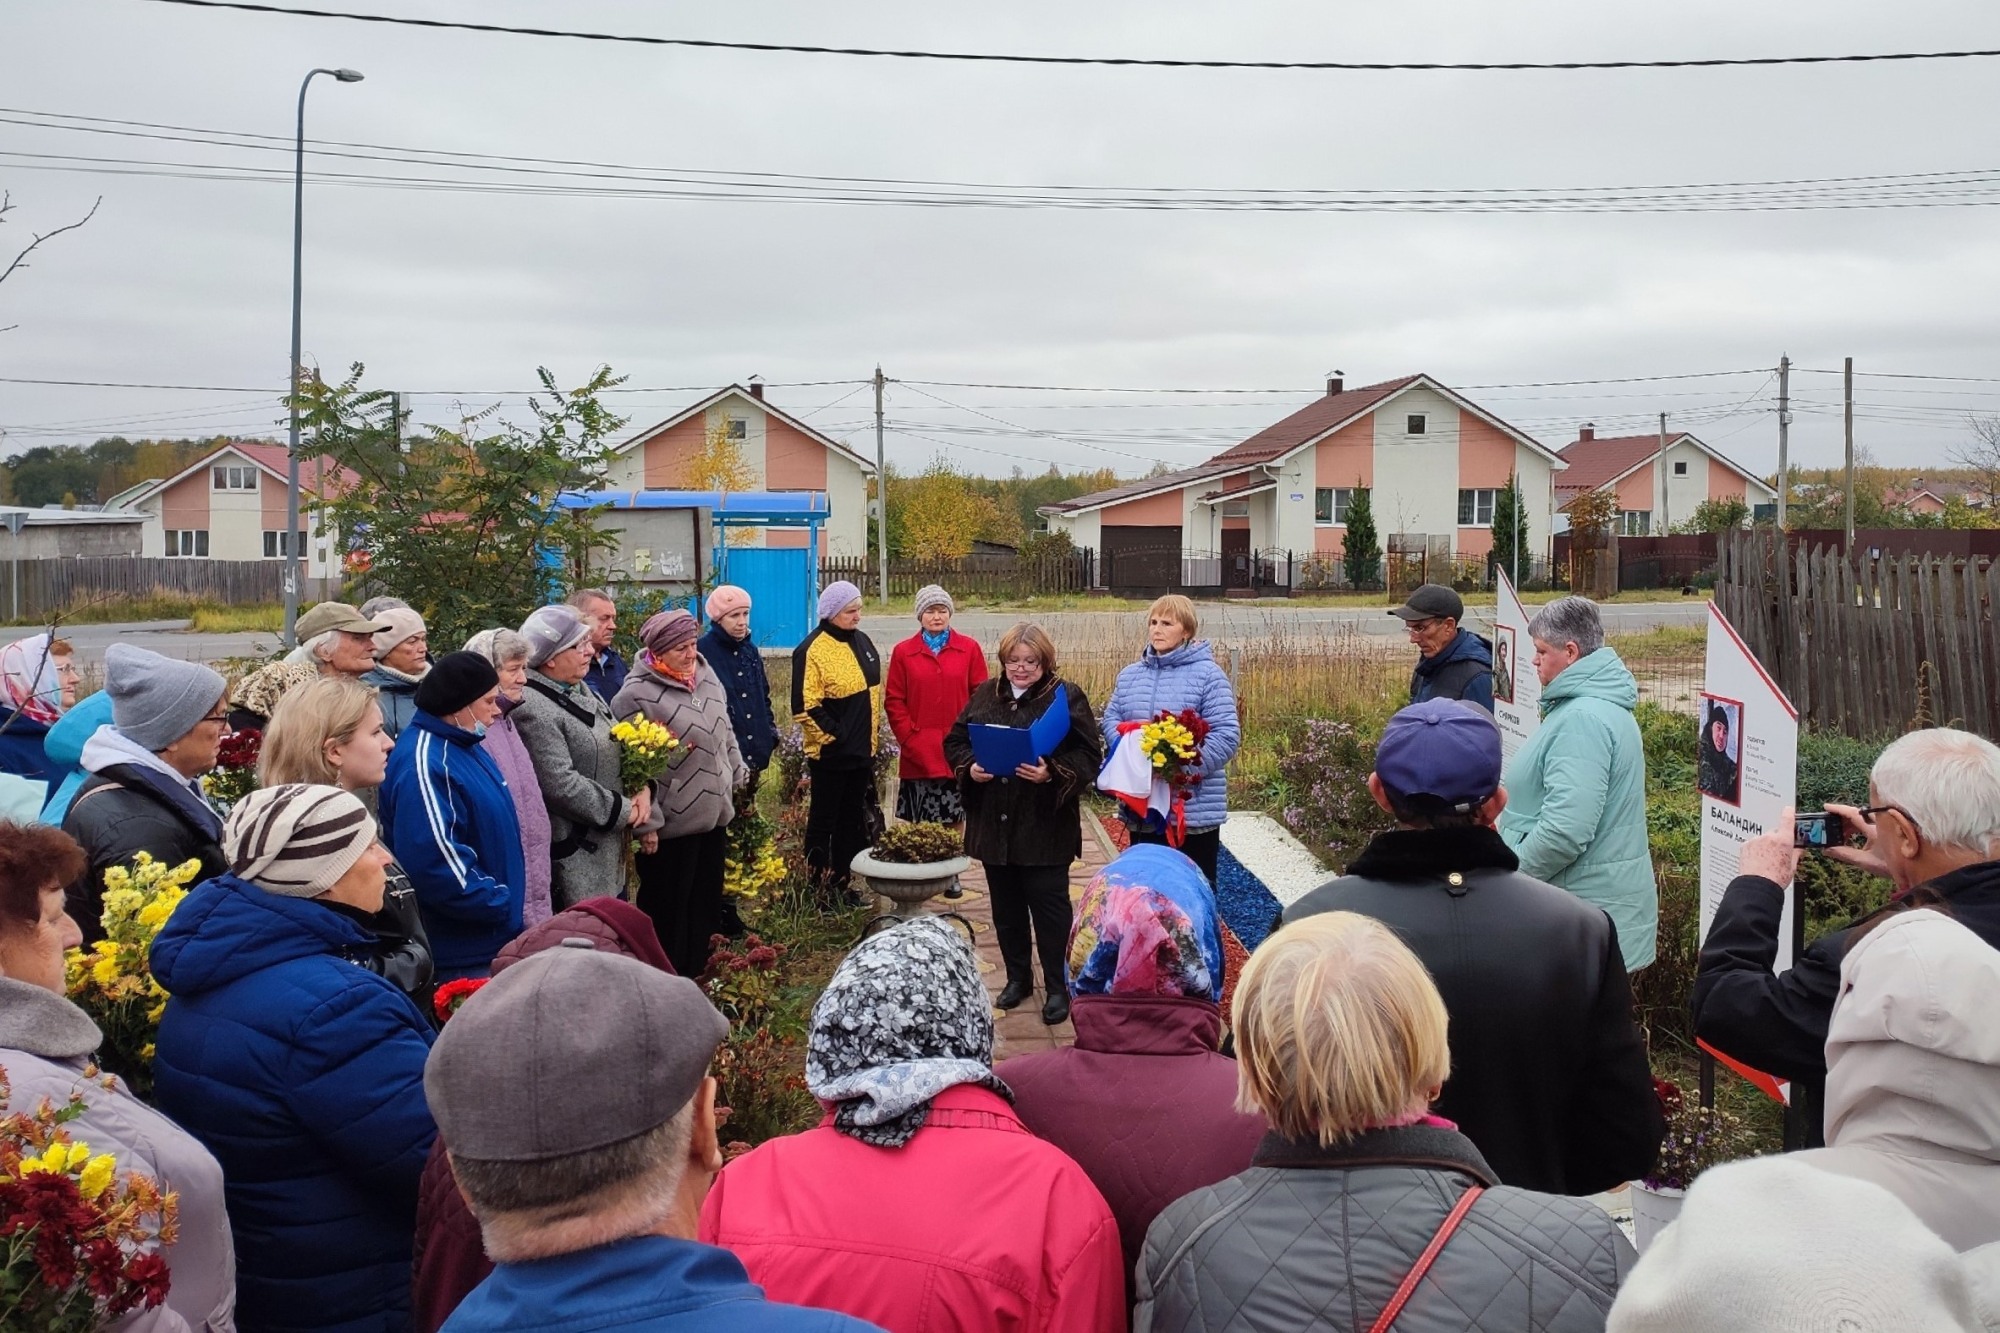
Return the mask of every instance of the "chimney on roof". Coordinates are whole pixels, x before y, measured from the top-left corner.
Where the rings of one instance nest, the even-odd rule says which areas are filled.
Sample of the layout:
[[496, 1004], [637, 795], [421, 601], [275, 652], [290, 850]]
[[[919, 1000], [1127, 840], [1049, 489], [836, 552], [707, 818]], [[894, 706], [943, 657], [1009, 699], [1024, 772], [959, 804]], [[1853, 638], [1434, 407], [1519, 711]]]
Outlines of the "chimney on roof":
[[1336, 396], [1343, 392], [1344, 386], [1344, 372], [1337, 369], [1329, 373], [1326, 380], [1328, 397]]
[[761, 401], [765, 398], [765, 382], [761, 376], [753, 374], [748, 381], [748, 389], [752, 398]]
[[1586, 422], [1580, 427], [1578, 439], [1579, 442], [1589, 442], [1594, 440], [1595, 427], [1593, 422]]

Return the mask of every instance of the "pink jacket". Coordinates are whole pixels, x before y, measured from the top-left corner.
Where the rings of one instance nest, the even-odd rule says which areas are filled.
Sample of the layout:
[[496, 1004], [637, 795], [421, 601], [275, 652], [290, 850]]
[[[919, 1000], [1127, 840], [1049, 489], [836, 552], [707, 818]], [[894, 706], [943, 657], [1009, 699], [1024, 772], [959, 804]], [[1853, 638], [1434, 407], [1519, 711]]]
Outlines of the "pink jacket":
[[732, 1250], [772, 1300], [841, 1311], [896, 1333], [940, 1333], [975, 1327], [1007, 1333], [1106, 1333], [1125, 1328], [1123, 1259], [1117, 1226], [1100, 1192], [1069, 1157], [1029, 1133], [1006, 1100], [984, 1088], [961, 1084], [938, 1095], [922, 1129], [901, 1149], [874, 1148], [836, 1131], [828, 1120], [809, 1132], [768, 1141], [724, 1168], [703, 1208], [700, 1239]]

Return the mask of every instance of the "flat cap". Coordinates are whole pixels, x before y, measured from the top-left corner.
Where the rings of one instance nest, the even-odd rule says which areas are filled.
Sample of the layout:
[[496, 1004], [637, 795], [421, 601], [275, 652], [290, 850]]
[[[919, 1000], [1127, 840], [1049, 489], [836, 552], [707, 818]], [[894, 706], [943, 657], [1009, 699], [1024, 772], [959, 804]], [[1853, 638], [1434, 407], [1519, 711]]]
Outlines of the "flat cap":
[[387, 620], [371, 620], [365, 617], [352, 605], [338, 602], [321, 602], [300, 614], [295, 622], [295, 632], [299, 641], [304, 642], [327, 632], [337, 630], [345, 632], [372, 635], [391, 628]]
[[1389, 613], [1408, 622], [1447, 618], [1462, 621], [1464, 617], [1464, 604], [1458, 593], [1447, 586], [1436, 584], [1424, 584], [1413, 590], [1402, 605], [1391, 609]]
[[626, 1141], [665, 1124], [692, 1099], [729, 1027], [695, 983], [636, 961], [567, 942], [508, 968], [467, 1001], [443, 1029], [426, 1062], [424, 1090], [446, 1146], [456, 1156], [482, 1161], [541, 1162]]

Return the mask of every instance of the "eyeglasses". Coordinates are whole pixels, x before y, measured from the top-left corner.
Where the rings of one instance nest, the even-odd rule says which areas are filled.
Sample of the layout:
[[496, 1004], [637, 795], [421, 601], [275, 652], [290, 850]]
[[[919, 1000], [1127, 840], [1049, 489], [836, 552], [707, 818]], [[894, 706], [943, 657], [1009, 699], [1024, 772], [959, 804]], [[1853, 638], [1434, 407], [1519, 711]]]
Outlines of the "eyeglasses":
[[1874, 816], [1883, 812], [1893, 811], [1901, 815], [1915, 827], [1917, 823], [1910, 814], [1894, 803], [1887, 803], [1879, 805], [1860, 807], [1856, 813], [1863, 822], [1873, 825], [1876, 821]]
[[1420, 621], [1407, 622], [1407, 628], [1410, 633], [1426, 632], [1441, 622], [1436, 618], [1428, 618]]
[[226, 727], [228, 724], [228, 713], [222, 713], [205, 716], [198, 720], [203, 723], [214, 723]]

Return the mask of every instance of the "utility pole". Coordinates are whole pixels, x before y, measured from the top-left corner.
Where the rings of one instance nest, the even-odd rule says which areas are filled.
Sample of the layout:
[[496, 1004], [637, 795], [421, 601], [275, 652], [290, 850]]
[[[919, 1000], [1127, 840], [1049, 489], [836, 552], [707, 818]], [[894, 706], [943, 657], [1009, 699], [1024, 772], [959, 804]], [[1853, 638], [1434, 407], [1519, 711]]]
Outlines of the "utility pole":
[[884, 391], [886, 380], [878, 363], [873, 376], [875, 411], [877, 518], [878, 595], [885, 605], [889, 598], [887, 526], [887, 485], [884, 438]]
[[1788, 388], [1790, 364], [1789, 355], [1781, 355], [1778, 373], [1778, 465], [1776, 515], [1776, 527], [1782, 532], [1785, 528], [1789, 483], [1788, 429], [1790, 422]]
[[1844, 520], [1845, 542], [1843, 553], [1851, 553], [1854, 539], [1855, 475], [1855, 462], [1853, 428], [1853, 359], [1850, 355], [1844, 361], [1844, 422], [1845, 478]]
[[1669, 476], [1667, 458], [1667, 413], [1663, 411], [1659, 413], [1658, 444], [1658, 470], [1660, 481], [1660, 531], [1663, 536], [1670, 531], [1670, 518], [1668, 510], [1668, 494]]

